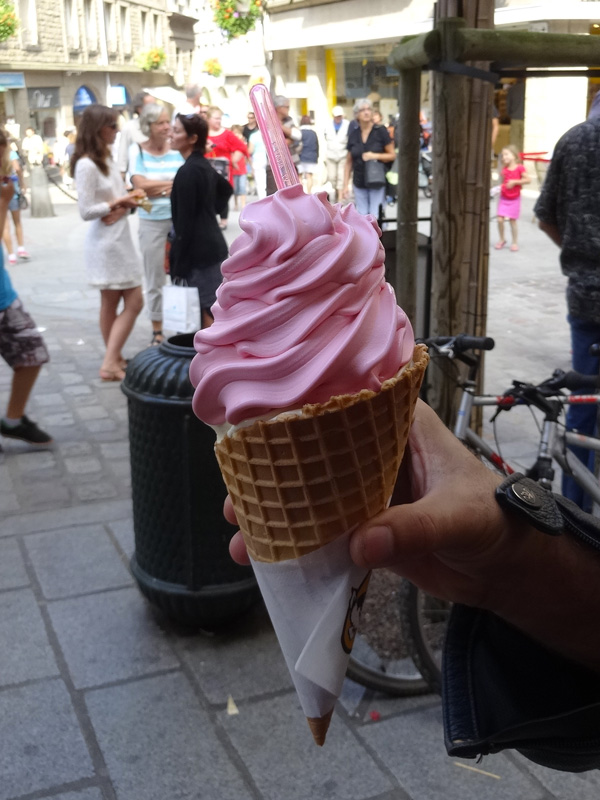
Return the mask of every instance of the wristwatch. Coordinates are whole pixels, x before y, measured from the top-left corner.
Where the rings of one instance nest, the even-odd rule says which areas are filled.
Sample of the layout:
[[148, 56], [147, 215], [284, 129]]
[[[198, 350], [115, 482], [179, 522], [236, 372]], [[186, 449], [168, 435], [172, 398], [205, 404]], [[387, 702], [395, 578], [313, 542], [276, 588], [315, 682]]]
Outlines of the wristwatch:
[[520, 473], [514, 473], [495, 489], [495, 498], [502, 508], [523, 518], [536, 529], [551, 535], [560, 535], [564, 529], [564, 519], [559, 509], [553, 494], [538, 483]]

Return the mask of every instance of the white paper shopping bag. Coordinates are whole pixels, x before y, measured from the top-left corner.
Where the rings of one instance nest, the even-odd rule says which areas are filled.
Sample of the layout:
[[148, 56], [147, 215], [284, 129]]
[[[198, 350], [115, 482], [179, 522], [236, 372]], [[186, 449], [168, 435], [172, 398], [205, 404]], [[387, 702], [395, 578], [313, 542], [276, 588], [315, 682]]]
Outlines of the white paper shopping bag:
[[179, 333], [187, 333], [196, 332], [201, 326], [199, 291], [196, 287], [191, 287], [172, 285], [163, 286], [162, 303], [162, 321], [164, 329], [175, 331]]

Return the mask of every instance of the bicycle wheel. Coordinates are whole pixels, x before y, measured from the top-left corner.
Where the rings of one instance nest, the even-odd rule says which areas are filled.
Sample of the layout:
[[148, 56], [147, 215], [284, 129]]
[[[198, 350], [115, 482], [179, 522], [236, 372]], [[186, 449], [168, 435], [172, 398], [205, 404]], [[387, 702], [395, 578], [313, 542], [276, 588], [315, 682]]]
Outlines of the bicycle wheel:
[[396, 696], [408, 696], [422, 694], [429, 691], [429, 686], [418, 671], [407, 649], [401, 628], [399, 594], [399, 589], [405, 581], [397, 575], [387, 570], [375, 570], [371, 576], [368, 590], [347, 671], [348, 677], [366, 687]]
[[403, 581], [399, 591], [401, 626], [405, 633], [405, 644], [414, 662], [432, 691], [441, 693], [441, 682], [442, 654], [447, 624], [452, 605], [450, 602], [437, 599], [427, 594], [408, 581]]

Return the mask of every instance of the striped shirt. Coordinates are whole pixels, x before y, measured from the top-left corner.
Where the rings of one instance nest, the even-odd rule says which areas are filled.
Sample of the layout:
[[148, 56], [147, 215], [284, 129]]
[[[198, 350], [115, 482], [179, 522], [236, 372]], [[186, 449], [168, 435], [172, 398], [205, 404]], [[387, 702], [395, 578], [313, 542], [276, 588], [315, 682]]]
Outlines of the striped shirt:
[[[130, 148], [129, 170], [130, 176], [141, 175], [150, 180], [173, 180], [180, 166], [185, 162], [179, 151], [171, 150], [161, 155], [152, 155], [145, 151], [137, 144], [132, 144]], [[152, 209], [150, 213], [141, 208], [138, 209], [140, 219], [145, 219], [153, 221], [171, 219], [171, 206], [170, 197], [149, 197], [152, 204]]]

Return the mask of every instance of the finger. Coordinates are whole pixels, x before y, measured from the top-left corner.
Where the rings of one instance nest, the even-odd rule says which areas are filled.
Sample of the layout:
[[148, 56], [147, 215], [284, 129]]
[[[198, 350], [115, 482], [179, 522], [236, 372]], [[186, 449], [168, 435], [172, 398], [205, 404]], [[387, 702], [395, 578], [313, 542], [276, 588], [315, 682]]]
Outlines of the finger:
[[241, 532], [237, 531], [229, 542], [229, 551], [232, 558], [235, 562], [241, 565], [248, 565], [251, 563]]
[[230, 496], [228, 494], [224, 502], [223, 512], [226, 520], [232, 524], [237, 525], [238, 523]]

